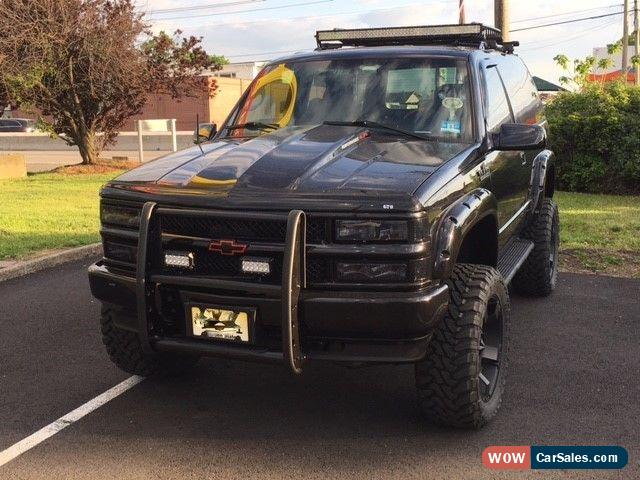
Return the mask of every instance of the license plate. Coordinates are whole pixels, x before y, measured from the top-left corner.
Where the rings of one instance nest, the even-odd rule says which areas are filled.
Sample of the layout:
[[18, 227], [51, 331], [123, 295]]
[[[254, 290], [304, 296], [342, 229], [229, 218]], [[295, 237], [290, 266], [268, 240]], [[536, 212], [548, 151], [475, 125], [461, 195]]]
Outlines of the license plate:
[[189, 307], [191, 320], [192, 334], [196, 337], [223, 340], [237, 342], [250, 342], [250, 325], [254, 315], [254, 311], [247, 309], [235, 309], [231, 307], [203, 306], [192, 306]]

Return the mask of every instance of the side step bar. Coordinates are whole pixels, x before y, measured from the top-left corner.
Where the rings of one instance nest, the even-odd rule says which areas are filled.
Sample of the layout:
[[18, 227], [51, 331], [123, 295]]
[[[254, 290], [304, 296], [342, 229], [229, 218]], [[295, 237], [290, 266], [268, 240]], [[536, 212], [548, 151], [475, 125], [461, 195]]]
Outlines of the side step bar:
[[534, 243], [532, 241], [520, 238], [515, 238], [507, 246], [498, 260], [497, 268], [504, 278], [505, 283], [509, 283], [530, 254], [534, 247]]

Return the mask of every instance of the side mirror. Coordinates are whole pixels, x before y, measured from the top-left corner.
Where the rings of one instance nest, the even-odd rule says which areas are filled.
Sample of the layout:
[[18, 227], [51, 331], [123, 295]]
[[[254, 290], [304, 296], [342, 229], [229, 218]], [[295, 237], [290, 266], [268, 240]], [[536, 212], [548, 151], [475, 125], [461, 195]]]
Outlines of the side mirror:
[[497, 150], [509, 151], [510, 150], [536, 150], [543, 149], [546, 145], [546, 132], [544, 128], [538, 125], [518, 124], [502, 124], [499, 133], [493, 135], [493, 148]]
[[197, 143], [207, 141], [217, 133], [217, 128], [216, 124], [208, 123], [200, 124], [197, 132], [195, 132], [194, 138], [194, 143]]

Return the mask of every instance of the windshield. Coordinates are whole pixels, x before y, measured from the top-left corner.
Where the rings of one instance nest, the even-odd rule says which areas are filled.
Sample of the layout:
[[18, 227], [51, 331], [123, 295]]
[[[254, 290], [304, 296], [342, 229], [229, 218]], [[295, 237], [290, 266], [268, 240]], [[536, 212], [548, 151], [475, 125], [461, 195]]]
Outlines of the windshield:
[[252, 83], [247, 94], [233, 113], [223, 135], [233, 137], [249, 137], [261, 135], [288, 126], [314, 126], [327, 121], [352, 122], [366, 120], [405, 130], [433, 139], [454, 142], [470, 142], [473, 137], [471, 125], [471, 103], [466, 60], [447, 58], [357, 59], [288, 62], [267, 66]]

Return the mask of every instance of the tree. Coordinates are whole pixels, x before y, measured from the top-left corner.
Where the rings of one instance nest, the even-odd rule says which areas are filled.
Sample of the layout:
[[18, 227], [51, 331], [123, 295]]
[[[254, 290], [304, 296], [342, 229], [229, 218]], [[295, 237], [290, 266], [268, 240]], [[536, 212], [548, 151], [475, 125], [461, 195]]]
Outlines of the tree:
[[[155, 93], [170, 95], [174, 99], [200, 91], [206, 81], [200, 74], [206, 70], [213, 71], [218, 70], [228, 62], [225, 57], [210, 55], [200, 46], [201, 39], [193, 36], [186, 38], [181, 37], [182, 31], [178, 30], [171, 36], [163, 31], [156, 35], [150, 37], [142, 43], [140, 49], [146, 60], [145, 68], [148, 73], [148, 88]], [[214, 81], [208, 85], [210, 95], [214, 94], [217, 87]]]
[[[194, 37], [183, 38], [178, 30], [172, 37], [163, 32], [154, 36], [149, 33], [140, 13], [136, 12], [132, 0], [1, 0], [0, 6], [0, 94], [4, 84], [8, 99], [24, 108], [38, 109], [44, 116], [44, 125], [52, 134], [61, 136], [68, 144], [77, 146], [85, 164], [95, 163], [103, 147], [113, 140], [120, 128], [128, 118], [140, 112], [149, 93], [165, 93], [175, 98], [195, 95], [202, 90], [202, 71], [219, 69], [221, 65], [200, 46], [201, 39]], [[213, 96], [215, 83], [208, 92]]]
[[[564, 85], [571, 87], [584, 88], [589, 82], [588, 75], [598, 69], [608, 69], [612, 64], [609, 58], [598, 61], [594, 56], [588, 56], [583, 59], [574, 59], [573, 62], [564, 54], [558, 54], [553, 59], [556, 64], [562, 68], [565, 73], [559, 80]], [[610, 46], [611, 49], [616, 47]]]
[[9, 94], [8, 93], [1, 83], [0, 84], [0, 118], [3, 114], [5, 108], [10, 104]]
[[[619, 53], [622, 48], [622, 40], [607, 46], [608, 57], [599, 60], [592, 56], [588, 56], [583, 59], [574, 59], [572, 63], [568, 56], [561, 54], [556, 55], [553, 59], [556, 64], [562, 68], [566, 75], [560, 76], [560, 82], [567, 86], [574, 86], [578, 88], [584, 88], [589, 82], [588, 78], [590, 73], [600, 70], [605, 71], [613, 67], [614, 62], [611, 57]], [[631, 64], [635, 64], [633, 58]], [[637, 59], [635, 63], [640, 63]], [[572, 64], [573, 69], [569, 68]]]

